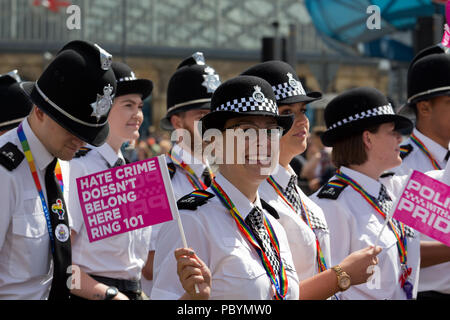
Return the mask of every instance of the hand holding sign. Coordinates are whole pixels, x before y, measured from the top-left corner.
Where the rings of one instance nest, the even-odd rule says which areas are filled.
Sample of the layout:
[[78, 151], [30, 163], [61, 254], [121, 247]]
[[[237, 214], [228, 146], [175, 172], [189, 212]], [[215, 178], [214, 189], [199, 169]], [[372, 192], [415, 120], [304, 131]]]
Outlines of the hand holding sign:
[[[99, 172], [86, 176], [77, 179], [78, 194], [88, 236], [90, 242], [97, 241], [126, 232], [172, 220], [173, 218], [177, 219], [183, 245], [187, 249], [187, 244], [171, 183], [164, 155]], [[196, 284], [194, 289], [199, 292]]]

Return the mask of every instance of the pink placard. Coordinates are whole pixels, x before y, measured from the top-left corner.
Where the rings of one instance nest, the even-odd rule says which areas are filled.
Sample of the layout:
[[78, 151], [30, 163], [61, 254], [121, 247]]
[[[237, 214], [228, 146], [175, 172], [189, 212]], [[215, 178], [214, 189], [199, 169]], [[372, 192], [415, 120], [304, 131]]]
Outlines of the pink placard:
[[413, 172], [406, 183], [402, 193], [396, 205], [393, 217], [398, 220], [426, 235], [449, 246], [450, 246], [450, 215], [449, 211], [450, 203], [450, 187], [446, 184], [436, 180], [418, 171]]
[[161, 223], [173, 219], [171, 208], [175, 205], [172, 187], [165, 162], [164, 156], [160, 156], [91, 174], [77, 179], [78, 194], [86, 228], [90, 242], [96, 241], [133, 230]]

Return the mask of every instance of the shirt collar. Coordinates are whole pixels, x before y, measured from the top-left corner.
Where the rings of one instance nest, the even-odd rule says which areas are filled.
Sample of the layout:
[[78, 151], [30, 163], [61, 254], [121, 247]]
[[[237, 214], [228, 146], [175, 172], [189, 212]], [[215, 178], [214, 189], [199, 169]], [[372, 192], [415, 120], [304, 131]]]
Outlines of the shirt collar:
[[219, 173], [216, 174], [215, 180], [219, 186], [223, 189], [235, 206], [241, 217], [241, 218], [245, 220], [250, 211], [256, 206], [263, 211], [258, 191], [257, 193], [255, 203], [252, 203], [230, 182], [222, 175]]
[[172, 151], [177, 159], [177, 160], [181, 160], [185, 163], [189, 165], [194, 172], [198, 178], [200, 178], [206, 166], [202, 161], [195, 157], [188, 151], [180, 146], [179, 144], [175, 144], [172, 149]]
[[27, 139], [35, 164], [39, 170], [43, 171], [52, 162], [55, 157], [51, 154], [48, 151], [35, 134], [29, 125], [27, 118], [22, 121], [23, 130]]
[[381, 184], [379, 181], [375, 180], [360, 172], [356, 171], [344, 166], [343, 165], [340, 169], [342, 173], [346, 174], [348, 176], [354, 180], [368, 193], [372, 196], [376, 198], [378, 198], [380, 190], [381, 190]]
[[423, 142], [425, 146], [430, 152], [434, 159], [438, 160], [439, 162], [444, 163], [446, 162], [445, 158], [449, 150], [443, 147], [442, 146], [431, 139], [424, 135], [419, 131], [415, 128], [414, 127], [413, 132], [422, 142]]
[[287, 170], [282, 166], [279, 163], [278, 165], [272, 174], [273, 179], [281, 186], [284, 191], [287, 187], [292, 175], [295, 174], [290, 166], [289, 165]]
[[117, 154], [113, 149], [108, 143], [104, 143], [104, 144], [98, 147], [92, 147], [92, 148], [97, 150], [99, 154], [103, 157], [110, 167], [113, 167], [118, 159], [119, 158], [123, 159], [124, 160], [123, 156], [120, 150]]

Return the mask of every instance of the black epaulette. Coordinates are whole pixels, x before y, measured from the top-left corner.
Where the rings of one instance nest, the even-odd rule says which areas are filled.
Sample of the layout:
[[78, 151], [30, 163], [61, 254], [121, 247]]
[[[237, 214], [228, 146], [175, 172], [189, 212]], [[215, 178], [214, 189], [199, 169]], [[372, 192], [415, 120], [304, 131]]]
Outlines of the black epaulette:
[[85, 147], [81, 147], [75, 154], [74, 158], [78, 158], [88, 155], [86, 154], [92, 150], [92, 149]]
[[386, 172], [385, 172], [380, 175], [380, 178], [385, 178], [390, 177], [395, 175], [395, 173], [393, 172], [388, 172], [390, 171]]
[[319, 198], [333, 199], [334, 200], [338, 198], [341, 193], [347, 186], [347, 184], [339, 180], [332, 180], [323, 186], [317, 196]]
[[410, 144], [406, 144], [408, 145], [404, 145], [400, 146], [400, 156], [402, 160], [408, 156], [412, 151], [413, 150], [413, 146]]
[[167, 163], [168, 170], [170, 175], [171, 180], [172, 179], [176, 172], [176, 167], [174, 163], [172, 162], [168, 162], [170, 163]]
[[18, 149], [16, 145], [10, 142], [8, 142], [0, 148], [0, 164], [4, 166], [7, 170], [11, 171], [18, 167], [25, 157], [23, 153]]
[[206, 203], [210, 198], [214, 197], [214, 194], [208, 192], [203, 190], [196, 190], [184, 196], [177, 201], [177, 206], [179, 210], [183, 209], [190, 210], [195, 210], [200, 206]]
[[262, 199], [260, 199], [262, 207], [272, 215], [275, 219], [280, 219], [278, 212], [271, 206], [265, 201]]

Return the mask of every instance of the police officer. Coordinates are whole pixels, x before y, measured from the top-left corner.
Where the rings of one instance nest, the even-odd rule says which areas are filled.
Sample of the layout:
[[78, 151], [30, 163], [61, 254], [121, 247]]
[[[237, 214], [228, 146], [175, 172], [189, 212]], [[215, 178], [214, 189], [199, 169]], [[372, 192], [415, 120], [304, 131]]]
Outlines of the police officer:
[[[207, 191], [197, 190], [177, 200], [188, 245], [194, 249], [198, 257], [205, 262], [212, 276], [210, 299], [298, 299], [298, 280], [284, 230], [274, 217], [266, 210], [274, 211], [263, 204], [258, 193], [259, 184], [267, 178], [266, 169], [270, 169], [270, 155], [274, 154], [273, 160], [277, 161], [279, 149], [271, 143], [281, 137], [283, 131], [288, 131], [292, 123], [291, 116], [279, 116], [274, 95], [270, 85], [265, 80], [251, 76], [239, 76], [223, 83], [214, 93], [211, 103], [211, 112], [201, 119], [204, 130], [215, 129], [222, 138], [215, 140], [219, 170]], [[182, 246], [176, 221], [169, 221], [161, 227], [156, 245], [154, 270], [155, 278], [151, 299], [159, 299], [198, 298], [192, 287], [183, 297], [184, 291], [173, 275], [176, 270], [177, 264], [171, 253]], [[252, 132], [260, 134], [251, 137], [253, 144], [247, 138], [241, 151], [238, 147], [237, 140], [242, 136], [238, 132]], [[267, 153], [258, 155], [253, 150], [254, 145], [267, 145]], [[203, 295], [208, 286], [199, 286], [199, 295]], [[245, 157], [243, 163], [236, 160], [240, 156]], [[218, 145], [220, 140], [224, 141], [223, 145]], [[225, 161], [226, 157], [234, 161]]]
[[[300, 299], [325, 299], [340, 290], [336, 285], [336, 273], [330, 269], [330, 241], [329, 230], [322, 210], [304, 194], [297, 184], [297, 176], [289, 164], [295, 156], [304, 152], [307, 146], [307, 139], [309, 131], [309, 121], [306, 115], [307, 103], [320, 99], [322, 95], [318, 92], [312, 92], [306, 93], [295, 71], [289, 64], [281, 61], [268, 61], [256, 65], [243, 72], [244, 75], [252, 75], [261, 77], [270, 83], [274, 91], [280, 115], [295, 115], [294, 122], [291, 128], [280, 140], [280, 157], [279, 164], [270, 177], [261, 184], [259, 191], [262, 198], [277, 211], [280, 217], [278, 220], [285, 229], [293, 257], [295, 267], [300, 283]], [[353, 284], [366, 280], [370, 274], [366, 272], [369, 265], [376, 263], [375, 254], [367, 249], [343, 260], [340, 264], [343, 270], [348, 273]], [[311, 278], [318, 273], [322, 273], [319, 277]], [[376, 253], [381, 249], [377, 248]]]
[[[203, 52], [197, 52], [181, 62], [169, 81], [167, 92], [167, 114], [160, 122], [161, 128], [168, 130], [175, 130], [175, 140], [182, 137], [173, 147], [166, 156], [173, 189], [176, 199], [180, 198], [193, 190], [203, 190], [208, 187], [213, 177], [213, 172], [203, 155], [203, 149], [205, 145], [197, 125], [198, 121], [209, 112], [212, 94], [220, 84], [220, 78], [213, 68], [206, 64]], [[159, 228], [163, 225], [157, 225], [152, 228], [151, 248], [153, 249], [157, 239]], [[150, 251], [147, 264], [152, 265], [155, 250]], [[147, 280], [152, 280], [152, 272], [145, 273]], [[148, 287], [152, 285], [145, 283]]]
[[4, 134], [5, 132], [18, 126], [30, 112], [32, 108], [32, 103], [20, 87], [21, 80], [16, 69], [0, 76], [0, 135]]
[[149, 96], [154, 84], [148, 79], [137, 79], [134, 73], [128, 65], [120, 62], [113, 62], [112, 66], [117, 82], [117, 90], [111, 112], [108, 117], [110, 132], [106, 142], [99, 147], [89, 146], [80, 152], [77, 157], [69, 162], [68, 179], [70, 183], [66, 193], [67, 199], [67, 204], [70, 214], [70, 223], [72, 240], [73, 264], [80, 268], [79, 273], [80, 277], [79, 288], [72, 289], [72, 293], [79, 297], [87, 299], [142, 299], [142, 290], [140, 281], [142, 269], [147, 259], [151, 228], [149, 227], [135, 230], [95, 242], [90, 242], [87, 233], [79, 201], [76, 183], [77, 178], [125, 164], [125, 160], [119, 148], [126, 142], [136, 140], [139, 136], [139, 129], [143, 121], [143, 100]]
[[[419, 265], [432, 265], [449, 259], [447, 250], [443, 244], [431, 246], [433, 255], [423, 254], [419, 236], [413, 229], [394, 219], [389, 220], [386, 229], [382, 227], [395, 199], [395, 194], [391, 193], [380, 181], [380, 177], [383, 172], [401, 164], [400, 152], [401, 132], [412, 128], [412, 122], [406, 118], [395, 114], [391, 105], [383, 94], [376, 89], [363, 87], [349, 90], [334, 98], [327, 106], [324, 113], [327, 130], [322, 136], [322, 142], [327, 146], [333, 147], [332, 155], [333, 161], [339, 169], [333, 178], [318, 192], [311, 197], [323, 210], [330, 230], [331, 256], [331, 263], [334, 264], [353, 251], [374, 244], [379, 235], [380, 245], [383, 249], [383, 254], [379, 256], [379, 265], [374, 270], [374, 277], [369, 285], [353, 286], [346, 291], [339, 294], [341, 299], [414, 299], [417, 295]], [[447, 256], [442, 255], [447, 252]]]
[[107, 118], [116, 89], [116, 80], [110, 65], [112, 57], [107, 52], [97, 45], [82, 41], [73, 41], [64, 46], [55, 58], [48, 66], [36, 82], [25, 82], [20, 85], [30, 97], [34, 105], [30, 115], [22, 121], [17, 129], [11, 130], [0, 138], [0, 202], [2, 207], [0, 217], [0, 299], [69, 299], [71, 255], [70, 236], [68, 225], [67, 210], [61, 190], [54, 176], [54, 169], [58, 158], [64, 160], [70, 160], [81, 146], [87, 143], [98, 146], [104, 143], [109, 131]]
[[168, 166], [175, 195], [177, 199], [185, 195], [193, 190], [206, 189], [209, 185], [211, 177], [211, 171], [202, 156], [203, 143], [201, 135], [196, 125], [199, 120], [209, 112], [212, 94], [220, 84], [219, 76], [212, 67], [207, 65], [202, 52], [196, 52], [190, 57], [182, 61], [169, 81], [167, 93], [167, 114], [160, 122], [162, 128], [168, 130], [175, 130], [183, 138], [181, 142], [175, 144], [168, 155]]
[[[436, 45], [423, 50], [414, 58], [409, 67], [407, 80], [408, 100], [406, 105], [402, 107], [402, 112], [414, 113], [416, 120], [415, 127], [411, 135], [401, 146], [401, 155], [403, 159], [402, 165], [392, 170], [397, 175], [408, 174], [412, 169], [424, 172], [443, 169], [447, 164], [450, 153], [449, 149], [450, 137], [450, 80], [447, 75], [450, 70], [450, 60], [449, 49], [440, 45]], [[418, 299], [425, 298], [450, 298], [450, 275], [448, 271], [450, 267], [449, 262], [421, 269], [419, 280], [419, 292]], [[426, 241], [436, 241], [430, 237], [421, 234], [421, 240]]]

